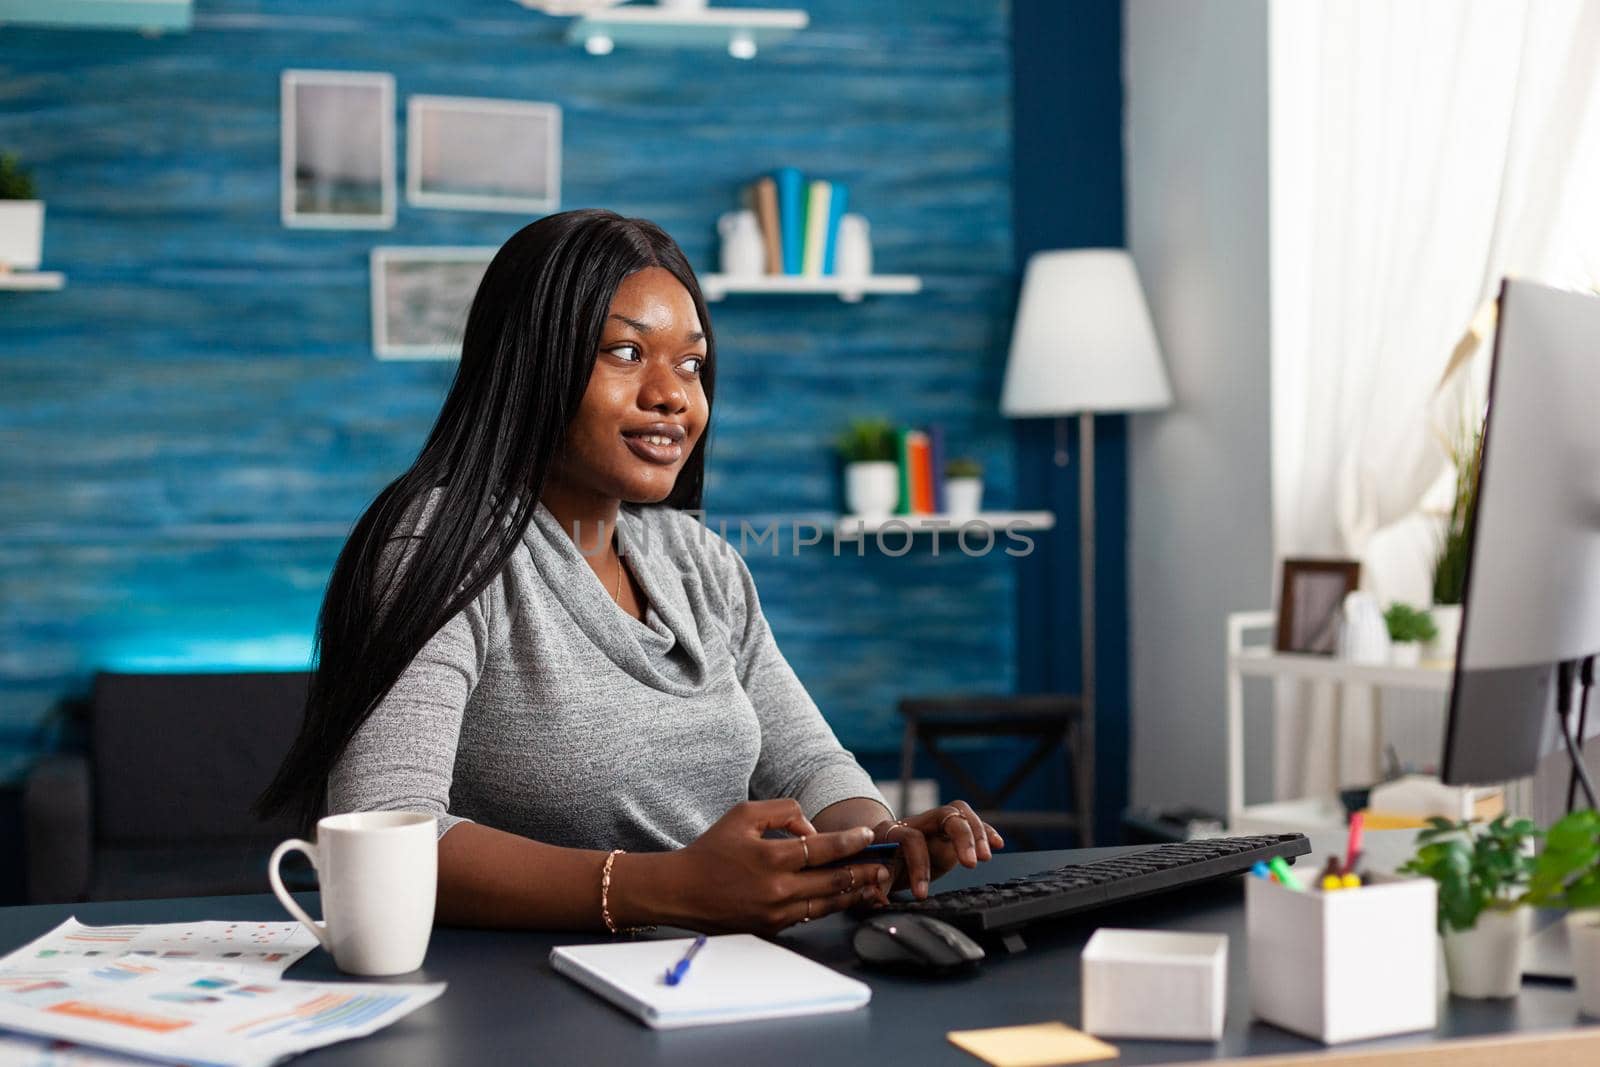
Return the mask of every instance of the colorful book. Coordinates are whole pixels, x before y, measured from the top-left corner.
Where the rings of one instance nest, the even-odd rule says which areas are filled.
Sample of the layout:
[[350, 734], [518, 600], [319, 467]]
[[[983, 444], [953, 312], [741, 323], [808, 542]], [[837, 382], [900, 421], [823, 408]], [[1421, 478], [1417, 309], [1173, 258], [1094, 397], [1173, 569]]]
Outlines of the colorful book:
[[932, 490], [928, 435], [922, 430], [911, 430], [906, 433], [906, 448], [910, 502], [910, 513], [915, 514], [932, 513]]
[[929, 442], [929, 463], [931, 474], [933, 501], [931, 510], [935, 513], [943, 513], [947, 510], [944, 485], [945, 445], [943, 428], [941, 424], [930, 424], [926, 429]]
[[791, 167], [781, 167], [774, 171], [773, 177], [776, 186], [781, 240], [783, 274], [788, 275], [798, 275], [802, 273], [802, 257], [804, 234], [804, 200], [802, 175], [798, 169]]
[[897, 514], [909, 514], [912, 510], [912, 491], [910, 479], [911, 464], [908, 449], [908, 441], [909, 431], [902, 429], [896, 431], [897, 445], [897, 458], [899, 490], [897, 504], [895, 510]]
[[835, 271], [835, 256], [840, 217], [845, 213], [848, 199], [848, 186], [838, 182], [832, 182], [827, 230], [827, 237], [822, 272], [826, 275], [833, 275]]
[[824, 180], [814, 180], [809, 182], [807, 190], [805, 235], [802, 262], [802, 273], [808, 277], [820, 277], [823, 273], [824, 258], [827, 246], [830, 215], [831, 183]]
[[765, 253], [765, 272], [770, 275], [784, 274], [783, 265], [777, 187], [774, 179], [769, 176], [760, 178], [754, 185], [755, 208], [763, 237]]

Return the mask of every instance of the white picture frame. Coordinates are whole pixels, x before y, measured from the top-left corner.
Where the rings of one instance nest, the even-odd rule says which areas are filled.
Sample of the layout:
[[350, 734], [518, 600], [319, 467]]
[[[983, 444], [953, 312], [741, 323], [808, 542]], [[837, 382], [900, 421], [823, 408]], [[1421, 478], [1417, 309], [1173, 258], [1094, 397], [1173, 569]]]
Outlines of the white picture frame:
[[422, 207], [544, 215], [560, 209], [562, 111], [558, 105], [538, 102], [412, 94], [407, 101], [406, 199], [409, 204]]
[[281, 75], [280, 215], [286, 227], [329, 229], [388, 229], [394, 227], [396, 214], [395, 81], [389, 73], [285, 69]]
[[374, 356], [383, 360], [459, 360], [466, 317], [484, 271], [498, 249], [493, 246], [435, 246], [419, 247], [379, 246], [370, 250], [372, 338]]

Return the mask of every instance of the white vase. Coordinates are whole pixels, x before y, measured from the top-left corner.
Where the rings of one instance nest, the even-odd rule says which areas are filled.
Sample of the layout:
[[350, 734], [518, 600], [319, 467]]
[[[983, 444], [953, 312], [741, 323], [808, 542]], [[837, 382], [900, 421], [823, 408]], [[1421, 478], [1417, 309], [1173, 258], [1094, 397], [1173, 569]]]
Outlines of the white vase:
[[756, 214], [748, 209], [724, 214], [719, 218], [718, 228], [721, 239], [720, 259], [723, 273], [735, 277], [746, 278], [761, 275], [765, 267], [765, 248]]
[[1445, 956], [1450, 992], [1457, 996], [1475, 999], [1502, 999], [1516, 996], [1521, 986], [1521, 950], [1528, 931], [1530, 911], [1522, 906], [1507, 910], [1489, 908], [1482, 912], [1473, 928], [1466, 931], [1448, 931], [1443, 935]]
[[1571, 912], [1565, 917], [1575, 980], [1582, 1013], [1600, 1019], [1600, 909], [1587, 909]]
[[1389, 655], [1391, 665], [1402, 667], [1415, 667], [1419, 665], [1421, 660], [1421, 646], [1419, 642], [1414, 641], [1392, 642]]
[[1428, 659], [1453, 661], [1456, 657], [1463, 610], [1461, 604], [1435, 604], [1430, 607], [1429, 611], [1438, 631], [1436, 637], [1428, 644]]
[[1361, 591], [1352, 591], [1344, 597], [1337, 648], [1340, 657], [1355, 663], [1381, 665], [1390, 662], [1391, 643], [1381, 607], [1373, 594]]
[[981, 510], [983, 483], [980, 477], [955, 477], [946, 479], [944, 483], [945, 499], [945, 511], [949, 516], [968, 518], [978, 515]]
[[835, 275], [845, 278], [863, 278], [871, 276], [873, 268], [869, 226], [865, 217], [854, 213], [846, 213], [840, 217], [836, 239], [835, 264]]
[[898, 501], [899, 491], [898, 465], [891, 461], [866, 461], [847, 464], [845, 468], [845, 493], [847, 510], [854, 516], [881, 518], [892, 514]]
[[45, 203], [38, 200], [0, 200], [0, 267], [25, 271], [37, 270], [41, 262]]

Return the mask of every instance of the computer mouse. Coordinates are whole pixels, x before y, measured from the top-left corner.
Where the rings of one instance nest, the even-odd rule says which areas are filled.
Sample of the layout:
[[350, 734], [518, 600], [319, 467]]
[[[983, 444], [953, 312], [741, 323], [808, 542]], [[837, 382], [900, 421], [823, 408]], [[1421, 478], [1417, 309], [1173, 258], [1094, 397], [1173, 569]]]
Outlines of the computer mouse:
[[945, 921], [915, 913], [883, 912], [874, 914], [862, 921], [853, 934], [852, 943], [857, 957], [865, 964], [878, 968], [927, 973], [943, 973], [975, 966], [985, 955], [984, 950], [967, 935]]

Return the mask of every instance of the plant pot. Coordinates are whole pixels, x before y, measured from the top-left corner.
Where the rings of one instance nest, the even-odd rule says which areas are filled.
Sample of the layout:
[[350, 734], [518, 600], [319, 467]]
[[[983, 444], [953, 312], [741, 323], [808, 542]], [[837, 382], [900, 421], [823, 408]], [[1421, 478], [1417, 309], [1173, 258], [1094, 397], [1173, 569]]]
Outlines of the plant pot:
[[952, 517], [973, 517], [980, 513], [982, 500], [983, 482], [981, 478], [971, 477], [946, 478], [944, 485], [945, 495], [945, 512]]
[[1429, 611], [1438, 631], [1436, 637], [1429, 643], [1427, 651], [1429, 659], [1442, 660], [1454, 660], [1456, 656], [1462, 616], [1462, 604], [1435, 604], [1430, 607]]
[[846, 506], [849, 513], [864, 517], [881, 518], [892, 514], [898, 501], [899, 490], [898, 465], [891, 461], [868, 461], [851, 463], [845, 466], [845, 486]]
[[1516, 996], [1521, 986], [1521, 950], [1528, 931], [1530, 912], [1525, 906], [1507, 910], [1487, 909], [1481, 913], [1475, 926], [1467, 931], [1447, 931], [1443, 936], [1447, 972], [1450, 991], [1455, 996], [1476, 999], [1502, 999]]
[[1582, 1013], [1600, 1019], [1600, 909], [1587, 909], [1571, 912], [1565, 917], [1575, 980]]
[[1391, 665], [1403, 667], [1417, 667], [1421, 660], [1421, 647], [1420, 642], [1408, 641], [1406, 642], [1395, 642], [1391, 644], [1389, 655]]
[[39, 268], [42, 256], [42, 240], [45, 204], [38, 200], [0, 200], [0, 269], [32, 271]]

